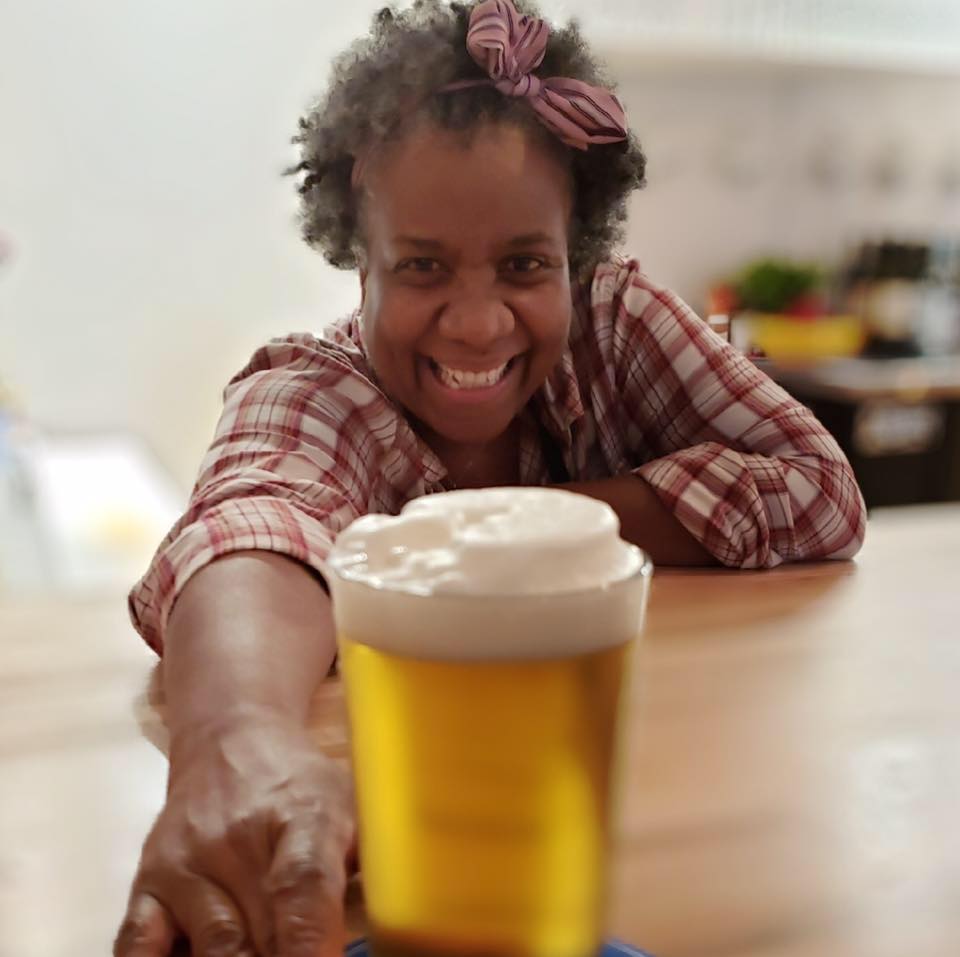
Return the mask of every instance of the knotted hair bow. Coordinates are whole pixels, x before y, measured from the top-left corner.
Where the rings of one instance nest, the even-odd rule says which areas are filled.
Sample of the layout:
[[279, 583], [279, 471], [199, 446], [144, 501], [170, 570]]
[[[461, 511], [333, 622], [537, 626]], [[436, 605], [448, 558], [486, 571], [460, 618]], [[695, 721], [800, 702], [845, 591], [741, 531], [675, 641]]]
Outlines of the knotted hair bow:
[[582, 150], [593, 144], [607, 144], [627, 139], [627, 119], [623, 108], [616, 96], [608, 90], [574, 79], [555, 77], [543, 79], [533, 75], [533, 71], [543, 62], [550, 28], [543, 20], [520, 14], [509, 0], [482, 0], [472, 9], [466, 41], [471, 57], [489, 75], [489, 80], [465, 80], [443, 87], [445, 92], [489, 83], [502, 94], [526, 99], [542, 123], [567, 145]]

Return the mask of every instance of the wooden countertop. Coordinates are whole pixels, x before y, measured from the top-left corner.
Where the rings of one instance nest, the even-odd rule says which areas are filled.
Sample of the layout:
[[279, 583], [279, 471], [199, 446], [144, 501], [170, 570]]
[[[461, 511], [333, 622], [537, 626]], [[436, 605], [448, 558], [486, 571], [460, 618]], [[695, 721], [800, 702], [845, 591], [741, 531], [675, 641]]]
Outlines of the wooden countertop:
[[[765, 573], [659, 571], [655, 577], [648, 628], [635, 678], [610, 924], [611, 931], [663, 957], [926, 957], [960, 954], [960, 521], [960, 505], [877, 512], [857, 563], [796, 566]], [[120, 595], [87, 601], [37, 596], [0, 602], [0, 956], [43, 957], [107, 954], [144, 835], [164, 796], [165, 761], [138, 728], [134, 704], [153, 662], [129, 629]], [[338, 687], [330, 685], [318, 700], [318, 732], [326, 748], [343, 753]]]

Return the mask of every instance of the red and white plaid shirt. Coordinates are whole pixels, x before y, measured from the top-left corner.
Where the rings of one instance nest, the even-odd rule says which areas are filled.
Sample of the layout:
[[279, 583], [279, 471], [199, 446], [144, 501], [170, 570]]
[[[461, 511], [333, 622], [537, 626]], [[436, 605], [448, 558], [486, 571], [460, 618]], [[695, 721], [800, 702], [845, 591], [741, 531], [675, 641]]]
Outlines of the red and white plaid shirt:
[[[568, 352], [524, 411], [520, 455], [522, 485], [597, 479], [633, 472], [645, 479], [684, 525], [723, 565], [744, 568], [771, 567], [788, 560], [852, 557], [859, 549], [865, 531], [865, 507], [850, 467], [834, 440], [808, 411], [714, 333], [675, 294], [650, 282], [635, 261], [600, 264], [590, 282], [577, 290]], [[358, 516], [370, 512], [396, 513], [410, 498], [445, 489], [445, 467], [414, 431], [401, 410], [379, 389], [363, 349], [356, 315], [333, 326], [322, 338], [298, 333], [263, 346], [226, 388], [224, 410], [185, 514], [164, 539], [147, 573], [129, 595], [134, 625], [154, 649], [161, 651], [164, 626], [177, 594], [196, 571], [225, 553], [255, 548], [287, 554], [322, 573], [324, 559], [336, 534]]]

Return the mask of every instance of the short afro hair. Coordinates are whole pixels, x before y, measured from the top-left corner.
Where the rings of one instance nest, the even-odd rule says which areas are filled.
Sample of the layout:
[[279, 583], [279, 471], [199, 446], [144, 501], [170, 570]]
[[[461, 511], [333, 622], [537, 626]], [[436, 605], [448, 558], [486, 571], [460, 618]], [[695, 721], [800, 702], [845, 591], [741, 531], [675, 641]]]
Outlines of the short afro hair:
[[[469, 133], [488, 123], [506, 122], [521, 126], [548, 144], [567, 162], [574, 190], [569, 253], [571, 272], [582, 275], [608, 256], [622, 238], [629, 194], [645, 184], [646, 158], [632, 133], [626, 141], [579, 150], [564, 145], [537, 120], [534, 111], [520, 99], [504, 96], [488, 85], [470, 87], [451, 93], [441, 93], [443, 86], [461, 80], [482, 79], [486, 76], [467, 51], [466, 41], [471, 5], [441, 0], [416, 0], [409, 9], [399, 11], [385, 7], [374, 16], [371, 31], [335, 60], [328, 91], [299, 122], [299, 131], [293, 140], [300, 152], [300, 162], [288, 172], [303, 174], [300, 183], [302, 233], [307, 243], [321, 251], [329, 263], [340, 268], [357, 268], [362, 248], [357, 194], [351, 183], [354, 158], [365, 155], [372, 145], [400, 138], [415, 112], [442, 128]], [[612, 85], [590, 53], [575, 22], [552, 31], [538, 75], [571, 78], [612, 89]], [[515, 2], [521, 13], [537, 14], [530, 3]]]

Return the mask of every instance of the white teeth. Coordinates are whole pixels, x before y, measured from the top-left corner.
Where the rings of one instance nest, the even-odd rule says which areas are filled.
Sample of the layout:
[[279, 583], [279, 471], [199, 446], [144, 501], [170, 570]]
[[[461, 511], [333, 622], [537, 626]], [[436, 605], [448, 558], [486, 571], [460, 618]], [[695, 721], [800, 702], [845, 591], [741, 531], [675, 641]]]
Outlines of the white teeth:
[[475, 372], [455, 369], [447, 367], [435, 362], [434, 366], [442, 383], [452, 389], [478, 389], [492, 386], [498, 383], [506, 373], [509, 363], [505, 363], [498, 367], [482, 372]]

